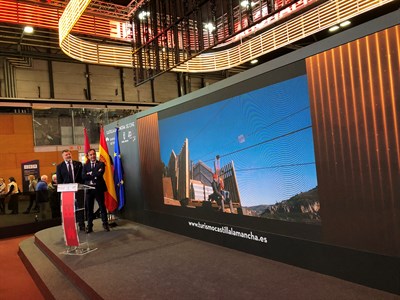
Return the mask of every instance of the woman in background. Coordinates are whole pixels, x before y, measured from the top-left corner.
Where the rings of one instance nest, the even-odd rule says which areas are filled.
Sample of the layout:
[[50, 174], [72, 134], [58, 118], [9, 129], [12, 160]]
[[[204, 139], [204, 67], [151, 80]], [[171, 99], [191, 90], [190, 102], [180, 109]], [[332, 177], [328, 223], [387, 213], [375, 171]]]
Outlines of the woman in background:
[[12, 211], [10, 214], [18, 214], [18, 199], [19, 189], [14, 177], [9, 177], [8, 191], [6, 195], [5, 194], [6, 197], [9, 196], [8, 207], [8, 209]]

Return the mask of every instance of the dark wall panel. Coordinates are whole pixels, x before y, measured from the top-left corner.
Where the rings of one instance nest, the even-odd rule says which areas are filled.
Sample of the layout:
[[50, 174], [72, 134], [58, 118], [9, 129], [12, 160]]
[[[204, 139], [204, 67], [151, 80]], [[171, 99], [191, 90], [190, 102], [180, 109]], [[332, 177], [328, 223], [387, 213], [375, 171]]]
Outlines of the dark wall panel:
[[158, 200], [163, 199], [162, 174], [161, 160], [159, 151], [160, 147], [159, 144], [158, 121], [158, 117], [156, 113], [144, 117], [137, 120], [138, 127], [139, 149], [141, 160], [140, 168], [141, 170], [142, 186], [143, 196], [145, 200], [145, 208], [157, 210], [163, 206], [163, 202]]
[[400, 27], [396, 26], [314, 56], [307, 59], [307, 71], [309, 78], [309, 84], [320, 198], [323, 236], [324, 242], [390, 255], [400, 256], [400, 137], [399, 133], [400, 91], [400, 56], [399, 51]]
[[135, 219], [139, 213], [143, 210], [143, 201], [141, 185], [140, 162], [137, 133], [136, 120], [135, 116], [130, 116], [105, 126], [105, 134], [108, 145], [109, 154], [114, 158], [115, 142], [115, 137], [116, 127], [119, 127], [119, 143], [122, 163], [124, 171], [125, 205], [120, 212], [124, 218], [131, 219]]
[[[141, 178], [140, 195], [144, 207], [139, 218], [133, 220], [228, 247], [295, 265], [399, 294], [399, 287], [400, 189], [399, 94], [399, 16], [398, 12], [356, 28], [346, 30], [315, 44], [210, 86], [137, 115], [138, 143], [134, 144], [140, 157], [140, 163], [127, 166], [138, 169]], [[317, 226], [277, 220], [262, 219], [226, 213], [211, 213], [206, 210], [167, 205], [163, 205], [162, 172], [158, 121], [205, 106], [282, 81], [287, 77], [304, 76], [306, 65], [312, 117], [314, 143], [322, 223]], [[247, 231], [269, 238], [267, 243], [257, 243], [191, 227], [193, 223], [206, 223], [213, 227], [229, 227], [239, 231]], [[171, 138], [183, 127], [171, 126]], [[135, 179], [126, 177], [126, 183], [130, 186]], [[384, 27], [389, 29], [375, 34]], [[389, 27], [385, 20], [391, 20]]]

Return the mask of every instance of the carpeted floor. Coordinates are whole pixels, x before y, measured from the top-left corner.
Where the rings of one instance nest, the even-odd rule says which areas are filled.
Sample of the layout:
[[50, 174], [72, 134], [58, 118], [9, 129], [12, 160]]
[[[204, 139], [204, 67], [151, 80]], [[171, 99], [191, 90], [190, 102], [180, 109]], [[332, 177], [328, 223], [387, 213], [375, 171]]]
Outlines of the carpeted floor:
[[[299, 300], [308, 299], [373, 300], [378, 299], [383, 300], [400, 299], [400, 296], [370, 288], [314, 272], [237, 251], [125, 220], [120, 220], [119, 226], [105, 233], [99, 220], [95, 220], [94, 234], [80, 236], [81, 242], [87, 241], [91, 248], [97, 250], [82, 256], [72, 256], [61, 253], [66, 250], [61, 226], [50, 228], [36, 233], [35, 237], [43, 251], [52, 256], [52, 260], [65, 269], [75, 278], [76, 284], [83, 288], [87, 285], [97, 294], [97, 298], [108, 299], [148, 299], [155, 300], [174, 299], [197, 299], [201, 300], [214, 299], [228, 300], [257, 299], [282, 299]], [[56, 299], [67, 299], [62, 294]], [[27, 256], [33, 250], [26, 249]]]
[[30, 275], [20, 259], [18, 255], [18, 251], [19, 243], [30, 236], [20, 236], [20, 237], [5, 239], [0, 239], [0, 299], [15, 300], [23, 299], [26, 300], [40, 300], [44, 298]]

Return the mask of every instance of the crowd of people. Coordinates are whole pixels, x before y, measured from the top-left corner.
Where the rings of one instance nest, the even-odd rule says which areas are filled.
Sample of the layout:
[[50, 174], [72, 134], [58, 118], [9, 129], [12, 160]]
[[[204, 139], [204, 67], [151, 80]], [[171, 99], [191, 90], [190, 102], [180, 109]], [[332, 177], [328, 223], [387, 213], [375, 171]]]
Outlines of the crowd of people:
[[[88, 160], [86, 164], [73, 160], [70, 150], [62, 150], [62, 156], [63, 160], [56, 168], [56, 173], [52, 174], [50, 183], [47, 175], [41, 175], [38, 181], [33, 174], [28, 176], [29, 185], [28, 186], [29, 204], [27, 208], [23, 213], [26, 214], [35, 213], [37, 220], [42, 220], [61, 217], [61, 208], [60, 193], [57, 192], [57, 184], [77, 183], [86, 185], [90, 188], [76, 192], [75, 197], [76, 221], [80, 230], [89, 233], [93, 232], [93, 221], [95, 217], [94, 208], [95, 199], [98, 204], [104, 230], [108, 231], [110, 230], [107, 217], [107, 212], [104, 199], [104, 194], [107, 190], [106, 184], [103, 178], [105, 167], [104, 163], [96, 159], [96, 153], [95, 149], [90, 149], [87, 154]], [[7, 208], [10, 214], [19, 214], [19, 196], [21, 191], [14, 177], [9, 177], [7, 185], [4, 178], [0, 178], [0, 214], [6, 214]], [[85, 219], [88, 223], [85, 227]]]
[[[51, 182], [48, 182], [48, 175], [42, 175], [37, 181], [34, 175], [28, 175], [29, 185], [28, 191], [29, 201], [28, 207], [24, 212], [24, 214], [28, 214], [32, 211], [33, 213], [40, 214], [40, 219], [47, 219], [60, 217], [60, 203], [59, 196], [56, 189], [57, 183], [57, 178], [55, 173], [52, 176]], [[7, 210], [10, 210], [9, 214], [19, 214], [19, 197], [22, 193], [20, 188], [14, 177], [9, 177], [7, 185], [4, 178], [0, 178], [0, 214], [6, 214]]]

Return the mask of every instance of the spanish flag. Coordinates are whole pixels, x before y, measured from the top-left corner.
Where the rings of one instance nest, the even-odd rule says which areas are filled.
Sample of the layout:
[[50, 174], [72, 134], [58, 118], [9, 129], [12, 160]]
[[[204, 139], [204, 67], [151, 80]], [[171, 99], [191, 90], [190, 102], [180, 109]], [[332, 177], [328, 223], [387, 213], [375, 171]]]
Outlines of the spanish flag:
[[101, 125], [100, 132], [100, 136], [99, 151], [100, 161], [104, 162], [105, 166], [105, 171], [103, 177], [106, 183], [107, 189], [105, 193], [105, 205], [107, 209], [110, 213], [117, 209], [118, 204], [117, 199], [114, 180], [114, 170], [112, 160], [109, 154], [103, 128]]

